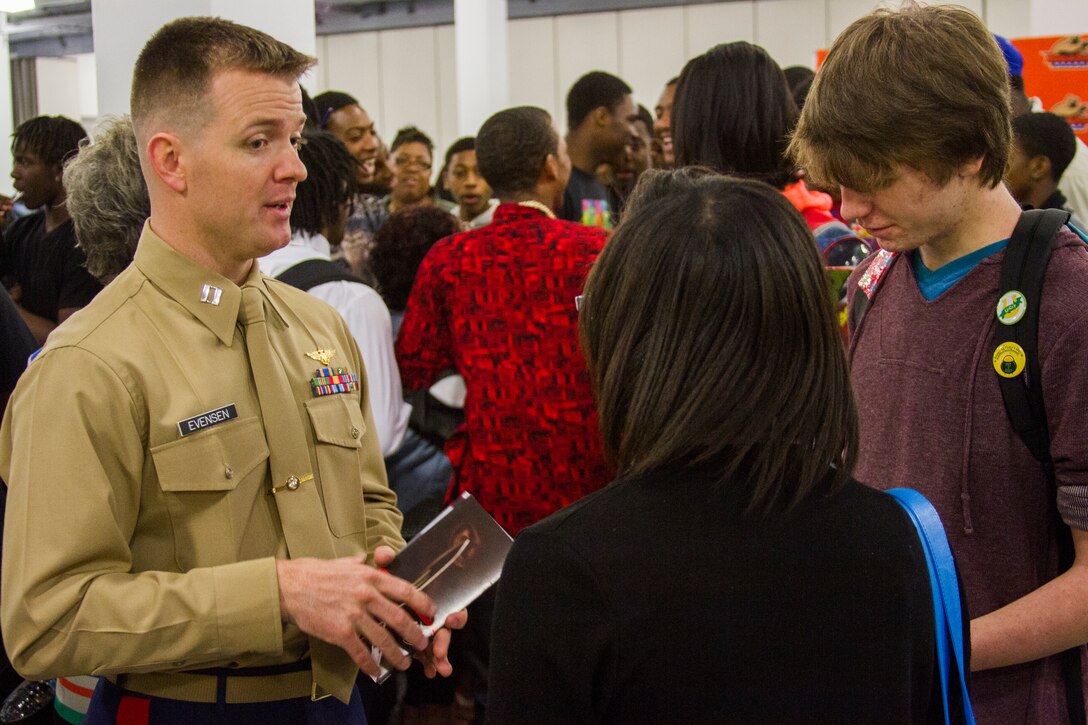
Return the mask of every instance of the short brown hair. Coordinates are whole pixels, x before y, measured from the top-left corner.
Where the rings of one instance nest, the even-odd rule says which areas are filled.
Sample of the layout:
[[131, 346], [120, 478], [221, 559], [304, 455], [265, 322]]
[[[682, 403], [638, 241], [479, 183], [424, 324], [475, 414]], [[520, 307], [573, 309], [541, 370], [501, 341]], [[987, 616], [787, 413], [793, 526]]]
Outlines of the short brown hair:
[[186, 17], [167, 23], [148, 40], [138, 57], [134, 70], [130, 102], [132, 119], [138, 135], [147, 120], [157, 113], [166, 112], [176, 121], [202, 121], [201, 110], [207, 107], [202, 102], [215, 73], [233, 69], [249, 71], [296, 79], [315, 63], [316, 59], [299, 51], [261, 31], [225, 20], [211, 17]]
[[1003, 180], [1011, 139], [1008, 67], [992, 35], [976, 15], [961, 7], [946, 5], [923, 6], [912, 3], [900, 9], [880, 9], [854, 22], [836, 38], [812, 85], [788, 151], [817, 183], [869, 192], [891, 183], [901, 165], [925, 172], [936, 184], [944, 185], [961, 165], [982, 156], [980, 181], [994, 188]]
[[829, 290], [808, 226], [783, 196], [767, 184], [717, 175], [709, 170], [688, 168], [670, 172], [650, 170], [640, 178], [622, 222], [594, 265], [585, 289], [578, 323], [597, 403], [602, 436], [607, 456], [621, 475], [637, 475], [668, 465], [711, 466], [723, 484], [744, 487], [751, 511], [785, 510], [816, 491], [831, 492], [848, 479], [857, 456], [858, 422], [843, 350], [836, 327]]

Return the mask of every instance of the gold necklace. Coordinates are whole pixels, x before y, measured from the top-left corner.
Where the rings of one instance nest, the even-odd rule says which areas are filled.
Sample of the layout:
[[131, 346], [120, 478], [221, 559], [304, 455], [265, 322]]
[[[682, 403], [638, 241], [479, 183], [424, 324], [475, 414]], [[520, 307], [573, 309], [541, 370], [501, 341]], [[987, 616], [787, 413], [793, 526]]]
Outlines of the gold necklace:
[[543, 213], [550, 219], [558, 219], [551, 209], [541, 202], [533, 200], [518, 202], [519, 207], [520, 206], [534, 209]]

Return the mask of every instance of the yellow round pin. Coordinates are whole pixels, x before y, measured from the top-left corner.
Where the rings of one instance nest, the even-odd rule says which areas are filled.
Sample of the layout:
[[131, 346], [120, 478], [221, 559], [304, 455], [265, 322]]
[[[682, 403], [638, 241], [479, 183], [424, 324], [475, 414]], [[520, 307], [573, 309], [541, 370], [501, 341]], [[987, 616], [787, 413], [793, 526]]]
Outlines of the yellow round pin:
[[1022, 372], [1026, 364], [1026, 355], [1021, 346], [1013, 342], [1005, 342], [998, 346], [993, 355], [993, 367], [1000, 376], [1007, 378], [1014, 378]]
[[1025, 296], [1019, 290], [1009, 290], [999, 299], [996, 309], [996, 313], [998, 321], [1006, 325], [1013, 325], [1020, 321], [1024, 316], [1027, 310], [1027, 301]]

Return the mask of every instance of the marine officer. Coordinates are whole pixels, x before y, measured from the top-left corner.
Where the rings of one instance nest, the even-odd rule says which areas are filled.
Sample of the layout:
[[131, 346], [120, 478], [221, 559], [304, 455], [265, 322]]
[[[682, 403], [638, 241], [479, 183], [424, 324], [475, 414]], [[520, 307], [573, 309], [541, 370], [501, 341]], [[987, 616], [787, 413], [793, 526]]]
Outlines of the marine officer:
[[[31, 678], [79, 673], [102, 675], [87, 721], [198, 722], [364, 722], [354, 682], [359, 669], [376, 674], [372, 645], [395, 668], [409, 665], [397, 641], [413, 647], [430, 674], [450, 674], [445, 627], [429, 642], [406, 607], [426, 618], [436, 610], [428, 596], [381, 570], [404, 542], [375, 434], [361, 355], [340, 316], [313, 297], [262, 276], [254, 260], [287, 243], [295, 186], [307, 174], [296, 154], [304, 119], [297, 79], [314, 60], [254, 29], [213, 18], [184, 18], [165, 25], [145, 44], [134, 69], [131, 108], [152, 207], [132, 263], [92, 304], [60, 327], [19, 383], [0, 430], [0, 476], [10, 484], [0, 609], [5, 641], [17, 670]], [[464, 613], [447, 618], [446, 627], [463, 627]]]

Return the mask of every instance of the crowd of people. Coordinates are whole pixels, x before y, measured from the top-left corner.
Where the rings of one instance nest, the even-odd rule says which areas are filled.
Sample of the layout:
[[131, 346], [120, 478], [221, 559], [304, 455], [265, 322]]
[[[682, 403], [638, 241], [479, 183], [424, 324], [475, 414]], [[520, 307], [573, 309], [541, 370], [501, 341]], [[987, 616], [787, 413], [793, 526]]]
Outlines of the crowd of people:
[[[49, 693], [65, 722], [971, 722], [962, 703], [945, 703], [929, 575], [917, 531], [886, 488], [915, 487], [934, 503], [957, 561], [974, 715], [981, 722], [1084, 722], [1083, 653], [1088, 634], [1088, 392], [1081, 383], [1088, 335], [1088, 253], [1085, 148], [1064, 119], [1032, 109], [1018, 51], [962, 7], [907, 5], [866, 14], [836, 38], [821, 69], [783, 68], [761, 47], [742, 41], [719, 44], [687, 62], [648, 111], [619, 76], [592, 70], [568, 89], [565, 134], [542, 108], [502, 108], [443, 152], [415, 125], [398, 129], [387, 145], [361, 100], [335, 89], [310, 97], [297, 81], [315, 60], [256, 30], [218, 19], [181, 18], [150, 38], [133, 68], [131, 115], [106, 121], [92, 139], [71, 119], [42, 116], [21, 123], [12, 137], [16, 201], [1, 207], [0, 476], [5, 503], [0, 621], [7, 655], [8, 702], [23, 713]], [[429, 594], [385, 571], [399, 550], [460, 493], [470, 492], [515, 540], [498, 585], [441, 623]], [[1010, 287], [1010, 267], [1022, 243], [1043, 251], [1033, 285]], [[407, 673], [378, 687], [379, 664]]]

